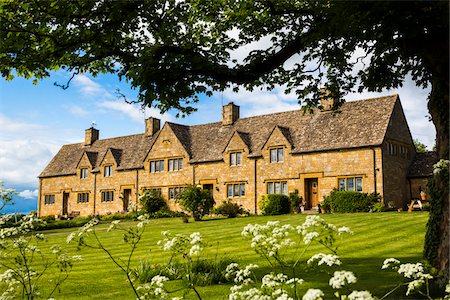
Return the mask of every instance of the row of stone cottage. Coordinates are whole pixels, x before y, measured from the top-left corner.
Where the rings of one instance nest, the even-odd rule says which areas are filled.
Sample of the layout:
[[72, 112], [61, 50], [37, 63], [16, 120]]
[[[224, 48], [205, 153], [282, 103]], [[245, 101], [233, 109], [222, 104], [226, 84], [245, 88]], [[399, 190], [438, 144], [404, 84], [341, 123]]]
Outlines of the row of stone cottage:
[[72, 214], [91, 215], [125, 211], [138, 204], [139, 195], [145, 190], [150, 189], [160, 192], [172, 209], [178, 209], [174, 200], [183, 187], [193, 184], [211, 191], [216, 203], [231, 199], [253, 213], [258, 213], [257, 203], [262, 194], [299, 192], [307, 204], [307, 208], [315, 207], [334, 188], [381, 194], [386, 204], [395, 207], [403, 207], [411, 198], [418, 197], [418, 186], [425, 186], [431, 162], [430, 155], [417, 155], [398, 95], [388, 96], [345, 103], [337, 114], [329, 110], [331, 106], [328, 99], [323, 100], [323, 110], [317, 110], [312, 114], [305, 114], [301, 109], [291, 111], [247, 118], [239, 118], [239, 106], [231, 103], [223, 107], [221, 122], [190, 126], [166, 122], [162, 128], [158, 119], [150, 118], [145, 121], [145, 133], [99, 140], [99, 131], [93, 127], [86, 130], [84, 143], [64, 145], [39, 176], [39, 216]]

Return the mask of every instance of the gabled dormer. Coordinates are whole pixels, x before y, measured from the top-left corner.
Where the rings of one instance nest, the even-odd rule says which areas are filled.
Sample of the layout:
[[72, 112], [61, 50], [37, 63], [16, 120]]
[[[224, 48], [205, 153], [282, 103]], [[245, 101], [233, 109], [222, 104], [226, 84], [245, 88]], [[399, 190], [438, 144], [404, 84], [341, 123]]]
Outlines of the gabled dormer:
[[99, 153], [90, 151], [85, 151], [81, 156], [79, 161], [76, 166], [77, 170], [77, 174], [78, 178], [82, 179], [86, 179], [89, 177], [89, 173], [95, 168], [96, 161]]
[[120, 163], [122, 155], [122, 150], [120, 149], [112, 148], [108, 148], [99, 164], [100, 168], [100, 172], [102, 173], [104, 177], [112, 177], [113, 173], [113, 170], [116, 170], [120, 165]]
[[250, 141], [249, 134], [237, 131], [234, 131], [227, 143], [223, 151], [223, 158], [225, 163], [230, 166], [242, 166], [244, 158], [248, 156], [250, 152]]
[[272, 130], [262, 147], [263, 155], [269, 157], [269, 161], [272, 163], [280, 162], [284, 162], [286, 154], [292, 151], [293, 145], [291, 136], [289, 128], [276, 125]]

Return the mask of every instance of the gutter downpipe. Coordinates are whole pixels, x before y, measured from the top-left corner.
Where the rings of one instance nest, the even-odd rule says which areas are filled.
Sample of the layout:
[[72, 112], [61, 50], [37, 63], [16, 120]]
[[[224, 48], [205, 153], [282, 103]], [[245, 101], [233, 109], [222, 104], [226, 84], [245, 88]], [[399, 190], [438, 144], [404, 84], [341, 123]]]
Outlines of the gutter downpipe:
[[255, 159], [254, 162], [254, 196], [255, 214], [259, 213], [257, 211], [257, 159]]
[[136, 178], [135, 191], [136, 209], [137, 211], [139, 196], [139, 172], [138, 174], [139, 170], [137, 168], [136, 170]]
[[94, 199], [93, 204], [93, 214], [95, 217], [96, 213], [96, 181], [97, 173], [94, 173], [94, 189], [93, 187], [94, 194], [93, 201]]
[[42, 180], [43, 179], [39, 178], [39, 189], [38, 206], [38, 217], [41, 217], [41, 209], [42, 193]]
[[377, 174], [376, 157], [376, 152], [374, 148], [371, 148], [373, 153], [373, 166], [374, 182], [374, 193], [377, 194]]

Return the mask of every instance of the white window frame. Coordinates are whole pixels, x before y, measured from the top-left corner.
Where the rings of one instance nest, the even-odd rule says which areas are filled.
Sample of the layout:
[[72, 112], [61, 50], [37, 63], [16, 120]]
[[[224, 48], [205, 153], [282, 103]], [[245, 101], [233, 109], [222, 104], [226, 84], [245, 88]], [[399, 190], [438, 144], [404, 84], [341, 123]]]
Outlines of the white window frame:
[[167, 197], [171, 200], [173, 200], [177, 199], [181, 192], [182, 193], [184, 191], [185, 187], [183, 186], [178, 186], [176, 187], [170, 187], [168, 190], [169, 197]]
[[89, 193], [87, 192], [80, 192], [79, 194], [78, 192], [77, 203], [88, 203], [89, 201]]
[[88, 172], [89, 172], [88, 168], [81, 168], [80, 171], [80, 179], [87, 179], [88, 177]]
[[[352, 176], [348, 177], [338, 177], [338, 190], [341, 191], [350, 191], [363, 192], [363, 180], [362, 176]], [[359, 182], [361, 184], [358, 184], [358, 180]]]
[[47, 205], [51, 205], [55, 204], [55, 195], [53, 194], [48, 194], [50, 195], [45, 195], [44, 198], [44, 204]]
[[242, 153], [241, 151], [237, 151], [235, 152], [231, 152], [230, 155], [230, 166], [242, 166]]
[[239, 182], [237, 183], [233, 183], [227, 184], [227, 189], [226, 187], [227, 194], [227, 198], [232, 198], [245, 197], [245, 192], [246, 194], [245, 187], [245, 183], [243, 182]]
[[114, 191], [108, 190], [110, 191], [102, 191], [101, 194], [101, 201], [102, 203], [109, 202], [113, 202], [114, 200]]
[[104, 177], [112, 177], [113, 170], [112, 169], [112, 165], [106, 165], [108, 166], [104, 166]]
[[150, 173], [154, 173], [163, 172], [164, 170], [164, 160], [153, 160], [151, 161], [150, 162]]
[[266, 184], [266, 188], [267, 194], [281, 194], [288, 195], [288, 185], [287, 181], [283, 180], [277, 180], [273, 181], [267, 181]]
[[183, 166], [183, 158], [176, 158], [174, 159], [169, 159], [168, 162], [168, 171], [171, 172], [178, 171], [182, 170]]
[[270, 163], [277, 163], [284, 162], [284, 147], [271, 147], [273, 148], [269, 148], [269, 155]]

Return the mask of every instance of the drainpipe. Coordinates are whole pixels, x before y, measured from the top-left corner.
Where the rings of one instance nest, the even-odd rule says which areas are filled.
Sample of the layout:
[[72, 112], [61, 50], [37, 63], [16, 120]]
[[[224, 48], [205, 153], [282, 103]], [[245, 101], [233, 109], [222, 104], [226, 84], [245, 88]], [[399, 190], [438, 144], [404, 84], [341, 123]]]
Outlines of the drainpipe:
[[374, 182], [374, 193], [377, 194], [377, 174], [376, 157], [376, 153], [375, 148], [371, 148], [373, 153], [373, 166]]
[[94, 193], [93, 197], [94, 195], [93, 204], [93, 214], [95, 217], [96, 211], [96, 181], [97, 173], [94, 173], [94, 187], [93, 189]]
[[136, 173], [136, 179], [135, 190], [136, 210], [138, 206], [139, 192], [139, 171], [137, 168]]
[[41, 217], [41, 209], [42, 193], [42, 180], [43, 179], [39, 178], [39, 187], [38, 204], [38, 217]]
[[259, 213], [257, 211], [257, 159], [255, 159], [254, 162], [254, 204], [255, 214]]
[[192, 167], [193, 172], [192, 177], [192, 185], [195, 185], [195, 170], [196, 166], [195, 163]]

